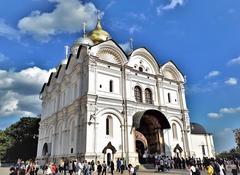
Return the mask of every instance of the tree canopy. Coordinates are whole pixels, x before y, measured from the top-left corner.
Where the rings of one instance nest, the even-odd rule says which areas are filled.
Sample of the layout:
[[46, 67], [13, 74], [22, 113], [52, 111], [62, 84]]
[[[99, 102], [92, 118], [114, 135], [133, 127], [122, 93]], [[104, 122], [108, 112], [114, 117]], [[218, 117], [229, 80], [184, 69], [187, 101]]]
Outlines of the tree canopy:
[[7, 162], [11, 162], [15, 161], [19, 158], [23, 159], [24, 160], [33, 159], [36, 157], [38, 138], [38, 134], [40, 118], [24, 117], [17, 122], [13, 124], [9, 127], [4, 130], [5, 131], [0, 131], [0, 159], [3, 161]]

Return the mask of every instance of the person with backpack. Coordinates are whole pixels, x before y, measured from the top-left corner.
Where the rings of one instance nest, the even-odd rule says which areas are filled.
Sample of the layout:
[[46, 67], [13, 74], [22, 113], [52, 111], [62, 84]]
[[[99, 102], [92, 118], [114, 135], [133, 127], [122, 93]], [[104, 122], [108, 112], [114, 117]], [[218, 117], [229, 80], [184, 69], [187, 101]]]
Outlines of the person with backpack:
[[214, 169], [212, 165], [211, 166], [210, 162], [207, 161], [206, 163], [207, 171], [207, 175], [214, 175]]

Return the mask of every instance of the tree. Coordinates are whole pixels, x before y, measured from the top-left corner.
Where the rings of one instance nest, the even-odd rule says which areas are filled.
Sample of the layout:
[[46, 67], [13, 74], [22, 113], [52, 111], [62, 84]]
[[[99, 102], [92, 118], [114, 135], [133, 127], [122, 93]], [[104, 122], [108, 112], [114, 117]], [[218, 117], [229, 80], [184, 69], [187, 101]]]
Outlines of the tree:
[[3, 146], [0, 146], [0, 158], [2, 155], [2, 159], [7, 162], [11, 162], [15, 161], [19, 158], [24, 159], [22, 160], [35, 159], [37, 150], [38, 134], [40, 118], [23, 117], [17, 122], [6, 129], [0, 133], [0, 143], [3, 143]]

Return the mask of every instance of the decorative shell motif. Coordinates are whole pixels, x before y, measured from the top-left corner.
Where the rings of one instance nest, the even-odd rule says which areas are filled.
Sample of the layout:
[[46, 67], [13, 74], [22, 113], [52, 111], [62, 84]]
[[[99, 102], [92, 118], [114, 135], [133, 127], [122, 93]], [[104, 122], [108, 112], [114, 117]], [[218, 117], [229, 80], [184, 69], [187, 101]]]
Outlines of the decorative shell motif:
[[122, 60], [120, 54], [118, 53], [114, 50], [110, 48], [100, 48], [100, 49], [97, 53], [96, 55], [99, 59], [113, 63], [118, 64], [122, 64]]

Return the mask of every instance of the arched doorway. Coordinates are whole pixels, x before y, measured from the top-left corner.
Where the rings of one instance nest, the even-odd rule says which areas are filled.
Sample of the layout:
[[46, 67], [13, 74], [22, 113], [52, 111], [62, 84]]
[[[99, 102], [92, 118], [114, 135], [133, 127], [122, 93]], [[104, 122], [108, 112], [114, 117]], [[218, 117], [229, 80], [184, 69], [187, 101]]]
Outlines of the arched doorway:
[[114, 161], [114, 155], [117, 151], [115, 147], [110, 143], [112, 142], [109, 142], [106, 147], [105, 146], [102, 152], [104, 155], [104, 161], [106, 156], [107, 165], [110, 165], [110, 162], [113, 161]]
[[[169, 129], [170, 125], [167, 119], [166, 118], [160, 111], [156, 110], [147, 110], [145, 111], [137, 112], [133, 117], [133, 127], [135, 128], [136, 140], [136, 150], [138, 151], [139, 155], [139, 161], [140, 163], [144, 162], [143, 157], [143, 156], [147, 156], [144, 154], [154, 154], [156, 153], [161, 154], [165, 154], [165, 146], [163, 132], [164, 129]], [[143, 154], [142, 155], [142, 151], [144, 143], [143, 139], [147, 139], [146, 140], [147, 145], [144, 148]], [[142, 139], [138, 139], [140, 134]], [[138, 142], [141, 141], [142, 143]]]
[[48, 153], [48, 144], [46, 143], [44, 143], [42, 151], [42, 156], [46, 156]]

